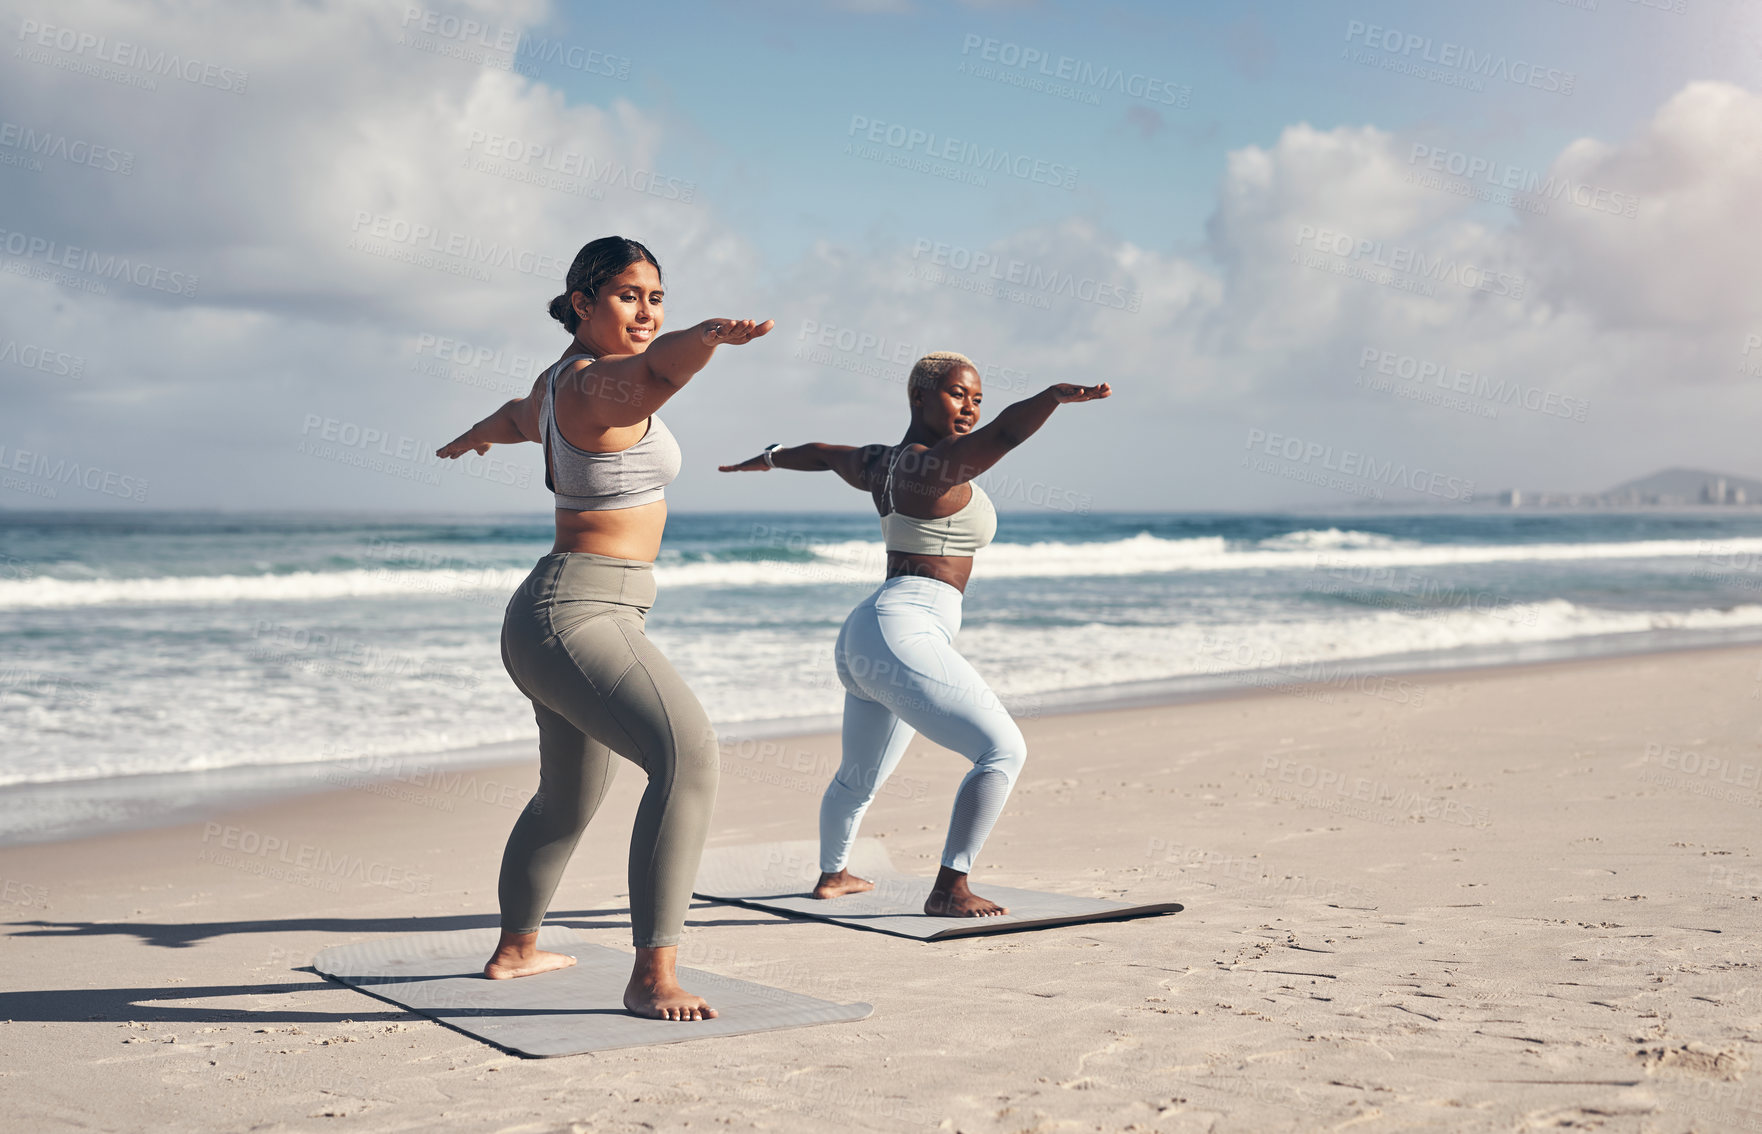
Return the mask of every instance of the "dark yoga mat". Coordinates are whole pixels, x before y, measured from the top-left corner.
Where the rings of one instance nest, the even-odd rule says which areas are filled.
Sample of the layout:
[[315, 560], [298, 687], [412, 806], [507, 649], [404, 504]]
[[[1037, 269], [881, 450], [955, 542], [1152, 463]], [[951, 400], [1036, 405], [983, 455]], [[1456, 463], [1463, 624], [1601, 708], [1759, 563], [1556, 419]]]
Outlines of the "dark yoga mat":
[[1182, 911], [1183, 905], [1173, 902], [1134, 905], [1101, 899], [1047, 893], [982, 883], [975, 891], [1009, 908], [1010, 914], [986, 918], [930, 917], [921, 911], [934, 879], [898, 873], [878, 839], [858, 839], [847, 869], [875, 883], [875, 890], [822, 901], [809, 896], [819, 876], [817, 841], [798, 841], [706, 850], [693, 888], [697, 897], [928, 941], [1160, 915]]
[[620, 1002], [633, 963], [631, 953], [587, 943], [577, 930], [554, 926], [540, 928], [539, 947], [577, 956], [576, 966], [537, 976], [498, 981], [486, 980], [480, 972], [500, 936], [495, 929], [418, 933], [323, 949], [313, 967], [329, 978], [405, 1008], [516, 1055], [550, 1057], [865, 1019], [873, 1011], [869, 1003], [839, 1004], [695, 969], [679, 968], [680, 982], [720, 1012], [714, 1020], [686, 1022], [639, 1018], [628, 1013]]

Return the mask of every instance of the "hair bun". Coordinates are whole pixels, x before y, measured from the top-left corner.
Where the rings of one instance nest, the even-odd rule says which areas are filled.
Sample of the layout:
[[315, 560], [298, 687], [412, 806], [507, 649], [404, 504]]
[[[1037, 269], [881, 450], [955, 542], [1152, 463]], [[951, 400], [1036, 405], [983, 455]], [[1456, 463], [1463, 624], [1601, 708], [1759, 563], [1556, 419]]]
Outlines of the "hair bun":
[[634, 263], [644, 261], [654, 265], [658, 279], [661, 267], [648, 249], [638, 242], [618, 236], [607, 236], [589, 242], [579, 251], [565, 276], [565, 292], [550, 302], [548, 312], [572, 335], [578, 331], [581, 321], [572, 303], [572, 295], [577, 292], [583, 293], [591, 305], [603, 284]]

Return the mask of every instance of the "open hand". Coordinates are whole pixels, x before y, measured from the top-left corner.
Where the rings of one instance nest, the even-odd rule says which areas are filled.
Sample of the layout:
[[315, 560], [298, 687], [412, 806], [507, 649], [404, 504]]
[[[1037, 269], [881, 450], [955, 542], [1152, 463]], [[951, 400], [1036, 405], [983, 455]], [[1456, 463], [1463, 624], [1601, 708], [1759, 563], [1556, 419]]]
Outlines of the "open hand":
[[754, 320], [710, 319], [699, 325], [702, 342], [707, 345], [740, 345], [769, 333], [774, 327], [774, 321], [766, 320], [761, 323]]
[[1106, 383], [1094, 386], [1086, 386], [1064, 383], [1052, 385], [1049, 389], [1060, 404], [1082, 402], [1107, 398], [1111, 395], [1111, 387]]
[[766, 464], [762, 454], [737, 464], [718, 466], [718, 471], [725, 472], [754, 471], [768, 471], [773, 467]]
[[473, 451], [479, 455], [485, 454], [491, 446], [490, 442], [469, 440], [469, 434], [464, 434], [436, 450], [436, 456], [447, 459], [455, 459], [469, 452]]

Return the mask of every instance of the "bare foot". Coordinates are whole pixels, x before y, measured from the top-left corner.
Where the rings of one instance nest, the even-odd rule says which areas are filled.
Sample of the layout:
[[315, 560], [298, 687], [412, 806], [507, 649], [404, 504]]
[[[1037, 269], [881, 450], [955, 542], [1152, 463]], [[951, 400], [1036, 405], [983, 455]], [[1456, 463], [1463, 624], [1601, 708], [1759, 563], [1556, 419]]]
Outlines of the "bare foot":
[[574, 956], [539, 950], [536, 946], [537, 933], [515, 934], [504, 931], [495, 953], [484, 968], [484, 975], [489, 979], [495, 980], [529, 976], [573, 966], [578, 962]]
[[1008, 908], [972, 893], [967, 884], [967, 875], [943, 866], [923, 908], [926, 915], [941, 917], [986, 917], [1007, 914]]
[[851, 874], [848, 870], [841, 869], [836, 872], [822, 874], [812, 893], [813, 897], [820, 899], [834, 898], [848, 894], [874, 890], [874, 884], [870, 881]]
[[716, 1018], [718, 1013], [701, 998], [687, 992], [677, 983], [675, 972], [676, 947], [638, 948], [632, 976], [623, 996], [623, 1002], [627, 1010], [637, 1016], [682, 1021], [698, 1021]]

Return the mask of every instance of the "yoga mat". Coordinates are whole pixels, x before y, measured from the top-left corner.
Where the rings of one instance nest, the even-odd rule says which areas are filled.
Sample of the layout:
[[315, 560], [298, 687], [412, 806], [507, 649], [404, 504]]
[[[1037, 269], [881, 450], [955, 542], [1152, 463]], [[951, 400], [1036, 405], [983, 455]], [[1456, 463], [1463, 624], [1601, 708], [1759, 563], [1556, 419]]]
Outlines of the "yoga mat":
[[496, 981], [485, 979], [480, 971], [500, 937], [495, 929], [418, 933], [326, 948], [315, 958], [314, 967], [326, 977], [413, 1011], [511, 1053], [541, 1058], [865, 1019], [873, 1011], [869, 1003], [839, 1004], [695, 969], [679, 968], [680, 984], [703, 998], [720, 1013], [714, 1020], [683, 1022], [634, 1017], [623, 1008], [621, 997], [630, 975], [633, 954], [587, 942], [578, 931], [560, 925], [540, 928], [539, 948], [577, 956], [576, 966], [536, 976]]
[[817, 841], [797, 841], [706, 850], [693, 889], [701, 898], [928, 941], [1160, 915], [1182, 911], [1183, 905], [1173, 902], [1133, 905], [1114, 901], [1040, 892], [982, 883], [975, 891], [1010, 909], [1009, 914], [986, 918], [930, 917], [921, 911], [934, 879], [898, 873], [878, 839], [863, 838], [856, 842], [846, 869], [875, 883], [875, 890], [823, 900], [809, 896], [820, 875]]

